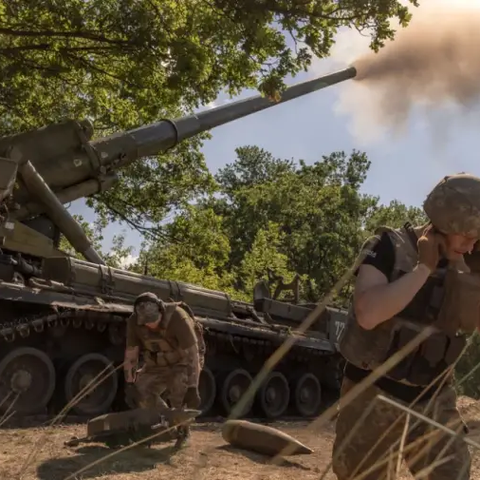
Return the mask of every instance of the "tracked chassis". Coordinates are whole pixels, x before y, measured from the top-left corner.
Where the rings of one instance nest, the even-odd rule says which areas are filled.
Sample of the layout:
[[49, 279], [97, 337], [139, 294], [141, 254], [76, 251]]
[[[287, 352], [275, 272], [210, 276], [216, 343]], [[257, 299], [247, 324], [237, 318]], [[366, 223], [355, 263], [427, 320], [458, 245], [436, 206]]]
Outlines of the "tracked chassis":
[[[4, 321], [0, 328], [2, 358], [0, 362], [0, 398], [8, 398], [0, 408], [5, 410], [15, 396], [20, 394], [13, 406], [18, 416], [57, 411], [70, 402], [100, 374], [106, 378], [94, 389], [71, 407], [70, 412], [80, 415], [93, 416], [123, 408], [123, 375], [121, 367], [125, 345], [126, 320], [131, 313], [133, 301], [138, 292], [148, 289], [163, 298], [183, 299], [190, 305], [203, 326], [207, 352], [200, 383], [203, 415], [227, 415], [268, 358], [280, 344], [293, 335], [296, 340], [294, 346], [270, 375], [243, 414], [277, 418], [287, 414], [309, 417], [316, 414], [322, 406], [322, 388], [337, 389], [341, 378], [342, 359], [337, 352], [337, 340], [345, 321], [345, 313], [329, 307], [306, 335], [298, 334], [292, 325], [299, 325], [313, 307], [289, 304], [265, 297], [256, 298], [255, 305], [232, 301], [226, 294], [178, 282], [170, 282], [68, 258], [45, 260], [44, 272], [50, 279], [30, 278], [28, 286], [4, 282], [0, 286], [0, 304]], [[116, 287], [115, 295], [111, 287], [114, 283]]]

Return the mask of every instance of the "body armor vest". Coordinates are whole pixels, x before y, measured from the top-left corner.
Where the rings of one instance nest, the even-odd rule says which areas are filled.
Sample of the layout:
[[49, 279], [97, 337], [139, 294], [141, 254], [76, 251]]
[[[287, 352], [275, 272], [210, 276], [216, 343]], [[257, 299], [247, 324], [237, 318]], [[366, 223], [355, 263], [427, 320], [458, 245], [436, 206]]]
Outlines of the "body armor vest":
[[182, 308], [188, 315], [194, 329], [197, 339], [201, 367], [203, 367], [204, 356], [205, 352], [205, 345], [203, 337], [203, 327], [195, 317], [189, 306], [182, 302], [165, 303], [165, 309], [162, 320], [158, 329], [153, 331], [144, 326], [136, 326], [139, 330], [139, 335], [145, 348], [144, 359], [147, 366], [154, 367], [170, 367], [183, 365], [187, 367], [188, 361], [186, 353], [180, 346], [176, 338], [170, 335], [168, 328], [171, 321], [176, 321], [173, 317], [178, 308]]
[[[427, 326], [434, 326], [436, 331], [387, 373], [387, 377], [402, 383], [420, 386], [426, 386], [456, 361], [463, 352], [466, 342], [466, 334], [473, 332], [479, 323], [480, 291], [480, 275], [471, 273], [464, 262], [459, 262], [434, 271], [407, 307], [392, 318], [369, 330], [363, 329], [356, 320], [352, 301], [349, 310], [347, 324], [339, 345], [341, 354], [353, 365], [364, 370], [373, 370], [410, 342]], [[387, 233], [393, 245], [395, 254], [395, 261], [390, 283], [416, 268], [418, 258], [416, 244], [416, 236], [411, 226], [407, 224], [404, 228], [395, 230], [383, 226], [375, 232], [377, 241], [383, 232]], [[371, 239], [363, 246], [362, 251], [368, 250], [371, 244]]]

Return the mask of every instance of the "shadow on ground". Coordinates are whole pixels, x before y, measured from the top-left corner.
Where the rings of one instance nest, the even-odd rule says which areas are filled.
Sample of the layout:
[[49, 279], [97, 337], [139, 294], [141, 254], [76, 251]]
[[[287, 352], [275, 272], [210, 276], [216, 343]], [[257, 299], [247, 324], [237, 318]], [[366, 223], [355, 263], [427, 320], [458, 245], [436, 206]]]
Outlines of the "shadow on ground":
[[[74, 452], [78, 455], [50, 459], [39, 465], [37, 472], [38, 478], [42, 480], [63, 480], [71, 475], [74, 478], [91, 479], [109, 474], [138, 473], [155, 469], [158, 464], [169, 464], [170, 458], [178, 451], [172, 446], [168, 446], [160, 448], [148, 448], [140, 446], [121, 452], [94, 465], [87, 469], [82, 469], [116, 451], [105, 447], [97, 446], [80, 447]], [[81, 474], [78, 470], [82, 470]]]
[[[268, 464], [272, 459], [271, 457], [257, 453], [252, 452], [234, 447], [230, 445], [223, 445], [218, 447], [217, 446], [217, 450], [233, 453], [237, 455], [241, 455], [256, 463], [263, 464]], [[275, 464], [281, 467], [294, 468], [310, 471], [311, 469], [297, 462], [282, 458], [277, 460]]]

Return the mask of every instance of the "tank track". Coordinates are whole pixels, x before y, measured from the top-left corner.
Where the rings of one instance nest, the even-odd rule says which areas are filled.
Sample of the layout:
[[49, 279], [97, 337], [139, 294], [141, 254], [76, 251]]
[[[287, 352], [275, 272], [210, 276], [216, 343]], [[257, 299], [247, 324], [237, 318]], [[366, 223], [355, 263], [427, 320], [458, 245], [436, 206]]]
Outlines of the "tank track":
[[[61, 308], [40, 314], [24, 316], [0, 325], [0, 404], [6, 395], [26, 387], [22, 375], [30, 378], [30, 392], [21, 395], [14, 404], [15, 416], [24, 418], [40, 414], [54, 414], [60, 411], [72, 396], [80, 390], [81, 380], [92, 380], [92, 370], [97, 374], [111, 363], [119, 369], [92, 393], [101, 397], [85, 403], [80, 402], [68, 413], [88, 418], [111, 411], [126, 409], [123, 398], [123, 376], [121, 367], [125, 342], [126, 315]], [[340, 355], [328, 355], [323, 351], [300, 347], [294, 345], [283, 360], [278, 364], [264, 389], [260, 390], [245, 412], [243, 416], [275, 419], [309, 417], [317, 415], [323, 405], [324, 389], [336, 393], [340, 387], [343, 363]], [[204, 335], [207, 351], [200, 383], [203, 417], [226, 416], [266, 360], [278, 348], [271, 341], [253, 338], [247, 329], [244, 335], [231, 335], [204, 327]], [[5, 401], [0, 410], [4, 411], [10, 402]], [[91, 369], [85, 374], [80, 371], [86, 366]], [[33, 408], [34, 402], [39, 405], [38, 409]]]

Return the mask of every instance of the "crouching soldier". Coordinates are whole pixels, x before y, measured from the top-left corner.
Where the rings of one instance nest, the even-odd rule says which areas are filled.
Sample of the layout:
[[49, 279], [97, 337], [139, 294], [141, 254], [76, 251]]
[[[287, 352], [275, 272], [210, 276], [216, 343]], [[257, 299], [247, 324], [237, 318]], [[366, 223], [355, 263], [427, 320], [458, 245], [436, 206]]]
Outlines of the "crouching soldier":
[[[127, 335], [124, 365], [127, 397], [131, 396], [133, 391], [140, 408], [168, 409], [167, 403], [160, 397], [167, 392], [171, 407], [180, 409], [186, 404], [189, 409], [200, 404], [198, 384], [204, 349], [203, 338], [200, 352], [196, 331], [196, 321], [187, 305], [172, 302], [166, 304], [154, 294], [148, 292], [138, 296], [134, 303], [134, 311], [127, 322]], [[181, 425], [176, 428], [179, 435], [177, 446], [183, 445], [190, 435], [190, 426]], [[137, 371], [139, 352], [143, 352], [144, 366]]]

